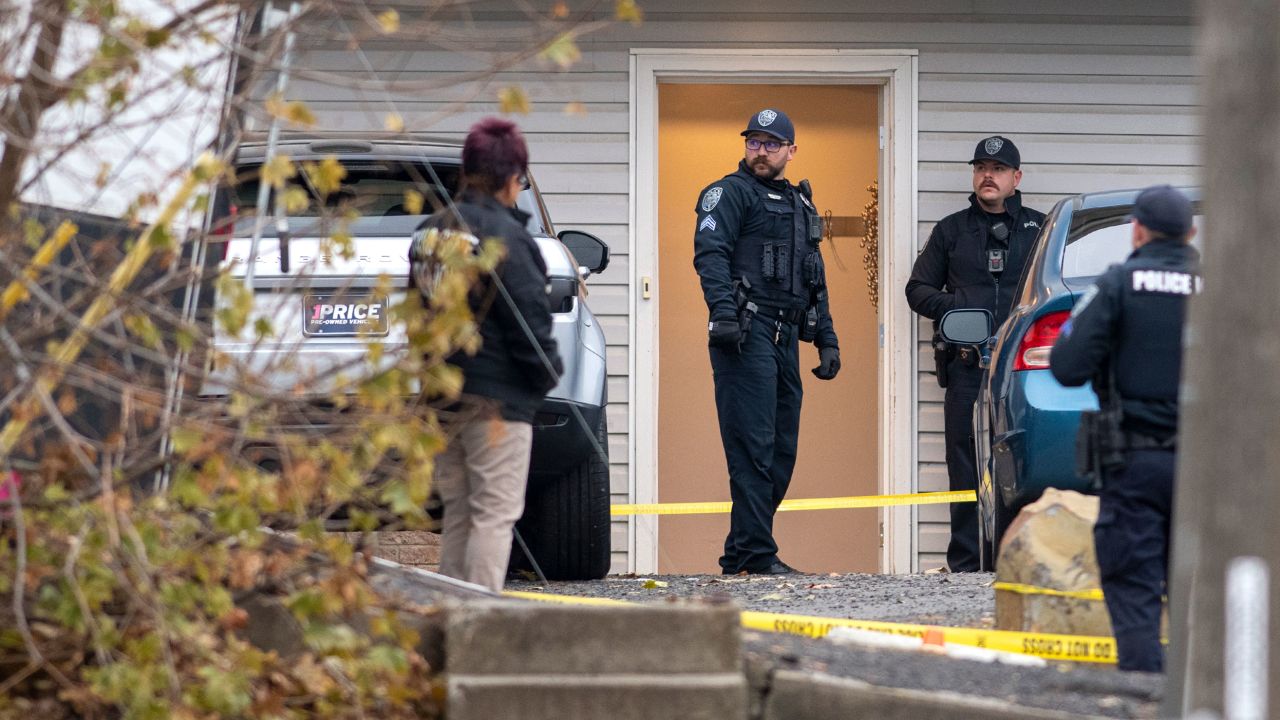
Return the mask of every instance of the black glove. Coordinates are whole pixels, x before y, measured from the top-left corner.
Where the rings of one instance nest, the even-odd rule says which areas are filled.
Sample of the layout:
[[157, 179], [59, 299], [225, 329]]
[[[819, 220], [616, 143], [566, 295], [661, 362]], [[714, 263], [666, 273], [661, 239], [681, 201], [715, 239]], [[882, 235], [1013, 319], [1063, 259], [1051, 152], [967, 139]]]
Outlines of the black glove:
[[821, 380], [831, 380], [836, 376], [840, 369], [841, 365], [839, 357], [839, 351], [837, 347], [824, 347], [819, 349], [820, 366], [812, 369], [813, 374]]
[[739, 352], [742, 335], [739, 323], [735, 320], [714, 320], [709, 323], [709, 345], [733, 353]]

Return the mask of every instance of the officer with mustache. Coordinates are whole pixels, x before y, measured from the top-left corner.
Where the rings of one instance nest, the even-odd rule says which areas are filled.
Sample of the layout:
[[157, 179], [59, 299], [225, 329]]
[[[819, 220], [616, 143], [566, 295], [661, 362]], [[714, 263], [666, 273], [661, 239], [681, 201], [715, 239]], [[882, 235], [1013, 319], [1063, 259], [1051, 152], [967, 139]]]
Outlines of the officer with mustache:
[[[993, 313], [997, 327], [1007, 318], [1028, 254], [1043, 224], [1045, 214], [1023, 206], [1018, 186], [1022, 177], [1019, 151], [1011, 140], [998, 135], [978, 141], [971, 163], [973, 192], [969, 197], [970, 207], [943, 218], [934, 228], [914, 267], [905, 289], [910, 308], [935, 322], [934, 344], [939, 384], [945, 388], [944, 425], [950, 491], [975, 490], [977, 482], [972, 415], [981, 377], [977, 354], [971, 347], [950, 348], [936, 336], [936, 322], [949, 310], [961, 308], [984, 308]], [[980, 570], [977, 506], [973, 503], [951, 504], [951, 535], [947, 552], [947, 569], [955, 573]]]
[[823, 229], [806, 180], [795, 185], [785, 178], [786, 165], [797, 153], [794, 125], [782, 111], [767, 108], [753, 115], [743, 133], [746, 152], [736, 171], [704, 188], [698, 199], [694, 262], [709, 312], [709, 344], [719, 425], [727, 461], [733, 503], [729, 531], [719, 563], [723, 573], [789, 574], [797, 571], [779, 559], [772, 532], [774, 515], [788, 488], [796, 459], [802, 392], [799, 364], [799, 341], [812, 342], [818, 349], [819, 365], [811, 370], [821, 380], [833, 380], [840, 368], [838, 343], [828, 306], [825, 272], [819, 247]]

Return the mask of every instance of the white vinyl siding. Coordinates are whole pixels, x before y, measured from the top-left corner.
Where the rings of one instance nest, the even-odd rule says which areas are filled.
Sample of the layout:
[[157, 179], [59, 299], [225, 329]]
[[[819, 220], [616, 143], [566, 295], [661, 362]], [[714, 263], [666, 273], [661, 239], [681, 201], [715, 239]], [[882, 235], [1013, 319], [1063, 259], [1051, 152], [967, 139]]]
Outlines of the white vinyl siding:
[[[380, 129], [388, 111], [400, 113], [408, 129], [459, 139], [475, 118], [497, 112], [497, 90], [505, 86], [520, 85], [532, 100], [532, 113], [515, 118], [529, 137], [533, 169], [558, 228], [577, 228], [600, 235], [614, 252], [610, 269], [590, 281], [590, 303], [602, 322], [609, 345], [609, 418], [613, 495], [615, 503], [629, 500], [629, 52], [633, 48], [870, 48], [919, 50], [918, 239], [923, 243], [935, 222], [963, 206], [971, 187], [966, 161], [982, 135], [1002, 134], [1015, 139], [1024, 159], [1025, 204], [1047, 212], [1058, 199], [1080, 191], [1138, 187], [1155, 182], [1195, 185], [1197, 116], [1190, 2], [1082, 0], [1066, 4], [1042, 0], [793, 0], [783, 10], [767, 0], [641, 0], [646, 22], [636, 28], [624, 23], [581, 38], [582, 61], [565, 72], [533, 59], [481, 81], [434, 90], [411, 89], [483, 68], [504, 56], [493, 52], [467, 54], [434, 49], [429, 40], [367, 45], [367, 55], [382, 79], [406, 84], [403, 92], [376, 92], [360, 81], [339, 87], [309, 77], [296, 80], [287, 96], [308, 101], [326, 129]], [[934, 382], [927, 324], [920, 324], [918, 362], [918, 490], [946, 490], [941, 393]], [[918, 567], [936, 566], [942, 562], [948, 531], [946, 506], [921, 506], [917, 534]], [[311, 70], [325, 70], [344, 80], [366, 80], [361, 64], [345, 49], [310, 46], [297, 64]], [[512, 13], [475, 14], [469, 26], [479, 35], [516, 26]], [[627, 521], [616, 520], [614, 571], [626, 571]], [[904, 303], [903, 288], [883, 287], [883, 302]], [[566, 113], [566, 103], [580, 103], [584, 113]]]

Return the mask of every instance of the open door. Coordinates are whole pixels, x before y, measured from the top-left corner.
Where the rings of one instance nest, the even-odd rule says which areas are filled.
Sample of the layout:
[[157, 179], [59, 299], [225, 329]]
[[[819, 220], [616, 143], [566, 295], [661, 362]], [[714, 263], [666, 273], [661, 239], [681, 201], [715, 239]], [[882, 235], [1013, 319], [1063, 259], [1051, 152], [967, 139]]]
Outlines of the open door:
[[[795, 123], [797, 154], [786, 170], [791, 182], [809, 178], [819, 212], [832, 214], [834, 235], [823, 243], [834, 322], [840, 340], [842, 369], [835, 381], [818, 381], [808, 370], [817, 365], [817, 350], [805, 342], [801, 346], [801, 372], [805, 387], [798, 460], [788, 498], [831, 497], [880, 493], [880, 391], [878, 311], [872, 301], [861, 220], [870, 202], [879, 167], [880, 85], [767, 85], [659, 83], [658, 90], [659, 327], [658, 498], [660, 502], [729, 501], [728, 474], [716, 419], [711, 370], [706, 343], [707, 311], [692, 263], [696, 204], [701, 188], [735, 169], [745, 150], [740, 134], [750, 116], [765, 106], [784, 110]], [[879, 572], [881, 510], [859, 509], [778, 513], [774, 530], [782, 560], [806, 572]], [[658, 561], [660, 573], [718, 573], [717, 563], [728, 528], [728, 514], [660, 517]], [[876, 272], [878, 257], [870, 256], [871, 273]]]

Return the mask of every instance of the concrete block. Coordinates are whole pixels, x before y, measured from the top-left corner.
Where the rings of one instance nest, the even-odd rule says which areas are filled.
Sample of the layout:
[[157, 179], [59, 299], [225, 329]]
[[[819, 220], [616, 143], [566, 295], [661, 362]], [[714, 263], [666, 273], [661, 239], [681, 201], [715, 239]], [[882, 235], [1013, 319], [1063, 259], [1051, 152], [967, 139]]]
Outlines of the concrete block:
[[378, 543], [384, 545], [411, 545], [440, 546], [440, 534], [424, 531], [405, 531], [386, 531], [377, 533]]
[[792, 671], [777, 671], [765, 702], [764, 720], [1025, 720], [1030, 717], [1039, 720], [1083, 720], [1080, 715], [1013, 705], [1005, 702], [941, 691], [928, 691], [878, 687], [856, 680]]
[[440, 561], [440, 548], [436, 546], [404, 545], [398, 547], [398, 562], [404, 565], [417, 567], [430, 566], [438, 566]]
[[[996, 581], [1061, 591], [1095, 590], [1101, 586], [1094, 547], [1093, 529], [1098, 513], [1098, 498], [1077, 493], [1049, 488], [1039, 500], [1024, 508], [1006, 531], [997, 564]], [[1112, 633], [1105, 604], [1100, 600], [1042, 594], [1028, 594], [998, 589], [996, 593], [996, 627], [1003, 630], [1106, 636]]]
[[744, 677], [739, 672], [677, 675], [608, 675], [604, 676], [558, 675], [449, 675], [447, 682], [447, 717], [451, 720], [490, 720], [501, 718], [528, 720], [647, 720], [674, 718], [685, 720], [746, 720], [747, 689]]
[[672, 674], [739, 671], [741, 642], [738, 608], [730, 604], [686, 602], [655, 605], [615, 606], [549, 605], [529, 602], [495, 601], [470, 603], [449, 608], [445, 622], [445, 655], [447, 672], [471, 675], [510, 674], [578, 674], [597, 675], [639, 673]]

